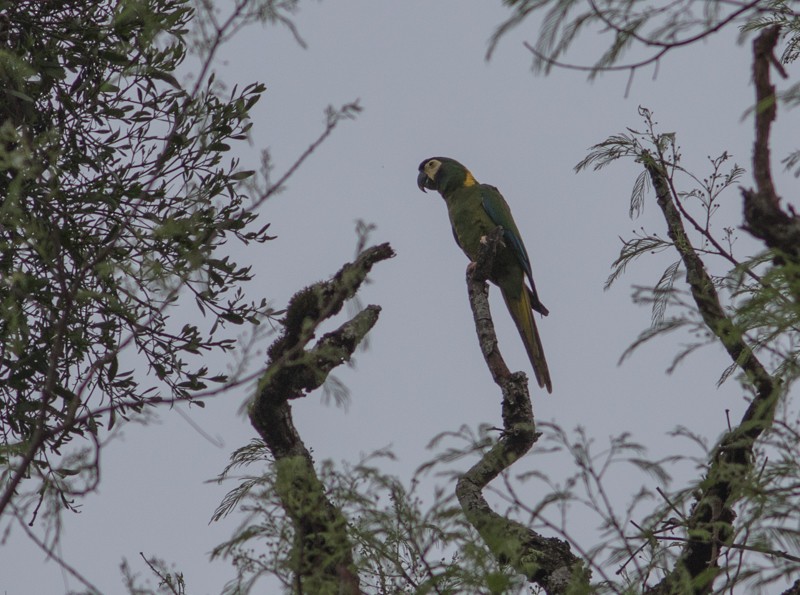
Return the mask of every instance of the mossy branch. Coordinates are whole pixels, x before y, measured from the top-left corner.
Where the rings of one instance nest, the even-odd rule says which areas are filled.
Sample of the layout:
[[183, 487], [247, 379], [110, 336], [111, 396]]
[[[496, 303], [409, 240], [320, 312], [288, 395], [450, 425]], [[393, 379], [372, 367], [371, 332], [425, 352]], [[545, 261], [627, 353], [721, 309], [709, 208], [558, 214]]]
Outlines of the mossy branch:
[[359, 581], [353, 558], [346, 520], [339, 509], [327, 498], [325, 487], [317, 477], [311, 456], [293, 423], [290, 401], [303, 396], [322, 385], [332, 369], [349, 360], [357, 347], [378, 320], [381, 307], [370, 305], [333, 331], [322, 336], [312, 348], [306, 348], [321, 323], [340, 312], [345, 301], [354, 296], [374, 264], [395, 255], [387, 243], [363, 251], [354, 262], [344, 265], [331, 280], [317, 283], [299, 292], [290, 300], [284, 322], [284, 332], [268, 350], [269, 360], [248, 410], [251, 423], [263, 439], [275, 460], [276, 488], [282, 505], [294, 527], [294, 543], [292, 555], [298, 593], [360, 593]]
[[495, 446], [458, 479], [456, 495], [467, 519], [476, 529], [499, 562], [510, 566], [550, 594], [564, 593], [578, 585], [588, 585], [589, 575], [580, 559], [571, 552], [568, 543], [557, 538], [546, 538], [525, 526], [493, 511], [483, 496], [482, 490], [501, 473], [528, 452], [538, 438], [525, 374], [521, 372], [511, 373], [500, 354], [488, 302], [488, 288], [486, 282], [498, 244], [502, 241], [502, 228], [498, 227], [486, 239], [480, 250], [476, 264], [467, 269], [467, 287], [481, 349], [492, 376], [502, 393], [503, 433]]
[[742, 370], [754, 389], [755, 397], [739, 424], [724, 436], [712, 453], [707, 474], [687, 522], [688, 539], [675, 567], [650, 593], [708, 593], [719, 571], [719, 558], [734, 533], [733, 523], [736, 516], [732, 508], [742, 496], [740, 486], [753, 465], [752, 449], [755, 441], [771, 423], [780, 390], [777, 382], [772, 378], [748, 344], [744, 336], [724, 310], [717, 291], [704, 263], [691, 243], [684, 227], [682, 218], [671, 191], [668, 175], [663, 164], [649, 153], [644, 153], [642, 160], [656, 193], [657, 201], [666, 222], [669, 236], [680, 256], [695, 304], [705, 324], [720, 342], [736, 365]]
[[753, 42], [753, 80], [756, 91], [755, 118], [755, 136], [753, 152], [753, 174], [757, 189], [742, 189], [744, 206], [745, 228], [754, 236], [764, 241], [767, 246], [780, 252], [795, 263], [800, 262], [800, 220], [791, 208], [789, 214], [783, 210], [772, 179], [769, 141], [772, 124], [777, 114], [777, 104], [775, 88], [771, 82], [770, 73], [773, 65], [785, 79], [786, 74], [774, 54], [780, 31], [780, 26], [773, 26], [763, 31]]

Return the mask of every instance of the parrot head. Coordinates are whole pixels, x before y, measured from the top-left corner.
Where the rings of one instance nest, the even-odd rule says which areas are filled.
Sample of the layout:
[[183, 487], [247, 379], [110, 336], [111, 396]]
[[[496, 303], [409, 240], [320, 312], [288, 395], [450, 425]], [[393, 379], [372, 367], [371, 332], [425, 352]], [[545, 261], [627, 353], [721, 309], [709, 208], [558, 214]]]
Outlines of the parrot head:
[[418, 170], [417, 185], [424, 192], [429, 189], [445, 193], [449, 187], [456, 188], [476, 184], [475, 179], [466, 167], [454, 159], [443, 157], [432, 157], [423, 161], [419, 166]]

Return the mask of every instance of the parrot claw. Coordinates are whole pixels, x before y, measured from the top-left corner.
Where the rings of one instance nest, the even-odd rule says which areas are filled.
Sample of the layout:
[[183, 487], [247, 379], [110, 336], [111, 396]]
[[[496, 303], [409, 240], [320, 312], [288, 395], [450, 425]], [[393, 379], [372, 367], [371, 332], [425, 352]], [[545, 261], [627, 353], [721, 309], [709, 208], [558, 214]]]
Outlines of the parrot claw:
[[477, 267], [477, 263], [471, 260], [467, 267], [467, 273], [470, 275], [474, 272]]
[[[479, 243], [482, 245], [486, 245], [490, 242], [489, 241], [488, 235], [484, 235], [480, 237]], [[502, 238], [501, 237], [498, 241], [498, 246], [501, 247], [506, 247], [506, 243], [504, 242]]]

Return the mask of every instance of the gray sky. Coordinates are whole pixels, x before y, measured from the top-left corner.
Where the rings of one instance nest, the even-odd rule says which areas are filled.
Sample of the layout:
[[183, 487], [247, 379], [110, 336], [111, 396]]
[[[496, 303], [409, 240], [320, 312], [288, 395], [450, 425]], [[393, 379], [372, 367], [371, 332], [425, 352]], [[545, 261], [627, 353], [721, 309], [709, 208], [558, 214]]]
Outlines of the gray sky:
[[[301, 50], [286, 29], [248, 29], [226, 48], [218, 72], [228, 83], [262, 81], [269, 88], [254, 110], [253, 147], [238, 147], [243, 161], [255, 164], [260, 148], [270, 147], [278, 174], [322, 131], [324, 107], [360, 99], [364, 111], [354, 122], [344, 122], [289, 183], [288, 190], [264, 206], [263, 216], [278, 240], [250, 247], [241, 260], [256, 263], [257, 280], [249, 289], [252, 296], [267, 296], [279, 308], [300, 287], [330, 275], [353, 256], [356, 218], [377, 224], [373, 242], [389, 241], [399, 256], [377, 267], [360, 300], [384, 308], [367, 352], [358, 354], [356, 367], [335, 372], [352, 392], [348, 411], [321, 404], [317, 394], [295, 404], [296, 423], [317, 459], [356, 460], [363, 454], [390, 444], [400, 459], [390, 470], [406, 477], [431, 454], [424, 446], [436, 433], [484, 423], [500, 425], [500, 398], [479, 353], [464, 283], [466, 260], [453, 241], [444, 205], [438, 194], [416, 190], [416, 167], [426, 156], [443, 155], [461, 160], [480, 181], [497, 185], [510, 204], [530, 254], [539, 295], [552, 314], [538, 322], [555, 389], [550, 396], [532, 386], [536, 420], [553, 421], [570, 430], [580, 424], [601, 442], [628, 429], [655, 457], [686, 448], [665, 434], [679, 423], [713, 440], [725, 429], [725, 408], [737, 419], [745, 405], [734, 380], [715, 390], [715, 383], [728, 362], [716, 346], [693, 355], [671, 377], [663, 373], [686, 338], [676, 333], [644, 347], [618, 368], [618, 357], [650, 320], [650, 310], [630, 303], [631, 284], [654, 284], [673, 254], [643, 259], [607, 293], [602, 286], [623, 238], [639, 227], [664, 233], [653, 201], [637, 221], [627, 219], [629, 191], [638, 172], [634, 163], [621, 163], [599, 173], [572, 173], [589, 146], [627, 127], [640, 127], [639, 104], [654, 110], [663, 132], [677, 131], [686, 167], [706, 173], [706, 157], [727, 149], [742, 166], [749, 167], [752, 122], [741, 115], [751, 104], [749, 44], [737, 46], [732, 32], [668, 55], [654, 79], [652, 69], [639, 72], [626, 98], [627, 74], [607, 75], [590, 85], [582, 73], [557, 71], [547, 78], [533, 76], [522, 40], [534, 40], [533, 20], [504, 38], [490, 63], [483, 60], [489, 36], [507, 14], [500, 2], [343, 0], [304, 4], [295, 22], [310, 47]], [[227, 562], [208, 563], [208, 552], [233, 532], [236, 520], [206, 524], [227, 488], [203, 483], [221, 471], [231, 451], [256, 436], [247, 420], [236, 413], [248, 394], [238, 390], [189, 412], [195, 422], [225, 446], [213, 445], [174, 413], [162, 411], [159, 424], [126, 426], [123, 436], [104, 451], [100, 492], [84, 500], [81, 515], [67, 515], [61, 550], [64, 558], [106, 593], [122, 592], [118, 565], [124, 556], [143, 576], [148, 574], [137, 553], [162, 557], [184, 572], [192, 595], [217, 593], [234, 572]], [[81, 586], [49, 561], [15, 528], [0, 555], [0, 594], [61, 593]], [[527, 357], [497, 291], [491, 292], [502, 352], [511, 367], [531, 373]], [[719, 225], [740, 223], [740, 196], [735, 190], [724, 196]], [[789, 118], [781, 111], [772, 150], [777, 161], [790, 147]], [[622, 506], [644, 479], [633, 477], [618, 486]], [[579, 44], [592, 57], [601, 39], [589, 36]], [[572, 466], [564, 456], [547, 464], [552, 472]], [[747, 253], [748, 239], [742, 231], [738, 253]]]

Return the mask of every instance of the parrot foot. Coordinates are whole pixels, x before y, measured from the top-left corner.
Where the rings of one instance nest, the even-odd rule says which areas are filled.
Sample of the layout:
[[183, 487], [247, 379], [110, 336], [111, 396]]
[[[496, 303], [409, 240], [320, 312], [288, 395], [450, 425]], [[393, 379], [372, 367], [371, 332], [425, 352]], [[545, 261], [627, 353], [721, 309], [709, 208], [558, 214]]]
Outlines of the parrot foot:
[[474, 272], [477, 267], [477, 263], [471, 260], [467, 267], [467, 273], [471, 275]]
[[[488, 245], [489, 243], [489, 235], [482, 235], [480, 238], [479, 243], [482, 245]], [[506, 245], [501, 236], [497, 240], [499, 246], [506, 247]]]

